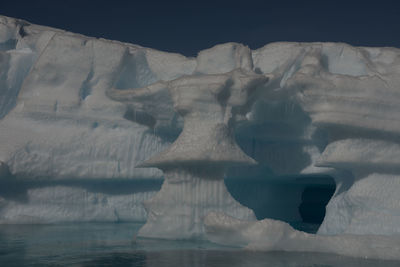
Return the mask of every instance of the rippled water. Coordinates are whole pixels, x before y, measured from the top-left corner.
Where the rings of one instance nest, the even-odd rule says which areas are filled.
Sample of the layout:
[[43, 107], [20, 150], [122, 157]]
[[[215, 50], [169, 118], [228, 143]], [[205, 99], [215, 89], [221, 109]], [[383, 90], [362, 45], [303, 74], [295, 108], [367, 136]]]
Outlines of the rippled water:
[[306, 253], [272, 252], [254, 252], [218, 246], [214, 244], [202, 241], [174, 241], [139, 239], [134, 240], [134, 236], [141, 225], [135, 224], [89, 223], [85, 224], [37, 225], [0, 225], [0, 267], [25, 266], [148, 266], [186, 266], [190, 267], [203, 266], [233, 267], [238, 266], [267, 266], [304, 267], [355, 266], [359, 267], [400, 266], [400, 262], [369, 260], [344, 257], [328, 254]]

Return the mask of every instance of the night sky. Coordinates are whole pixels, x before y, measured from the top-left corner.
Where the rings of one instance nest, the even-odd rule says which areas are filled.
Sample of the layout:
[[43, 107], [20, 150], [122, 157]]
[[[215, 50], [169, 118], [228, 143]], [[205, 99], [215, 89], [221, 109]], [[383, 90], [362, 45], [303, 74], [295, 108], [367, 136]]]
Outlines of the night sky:
[[91, 36], [128, 42], [165, 51], [178, 52], [188, 56], [194, 56], [201, 50], [217, 44], [231, 41], [243, 43], [254, 49], [274, 41], [324, 41], [345, 42], [353, 45], [368, 46], [389, 46], [400, 47], [400, 1], [365, 1], [358, 5], [353, 1], [286, 1], [282, 0], [270, 1], [216, 1], [217, 3], [205, 0], [180, 2], [168, 1], [143, 1], [115, 0], [111, 1], [43, 0], [30, 1], [2, 0], [0, 4], [0, 14], [23, 19], [35, 24], [45, 25]]

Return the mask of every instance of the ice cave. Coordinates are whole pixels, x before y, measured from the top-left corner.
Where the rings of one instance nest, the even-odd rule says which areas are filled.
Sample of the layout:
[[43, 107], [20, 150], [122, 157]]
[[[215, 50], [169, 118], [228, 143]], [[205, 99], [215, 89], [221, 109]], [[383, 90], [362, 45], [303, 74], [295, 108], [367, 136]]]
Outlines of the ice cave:
[[96, 222], [145, 222], [136, 238], [156, 238], [177, 240], [198, 239], [251, 250], [271, 251], [324, 252], [354, 257], [393, 260], [400, 260], [400, 49], [387, 47], [354, 47], [344, 43], [302, 43], [288, 42], [270, 43], [254, 51], [239, 43], [220, 44], [202, 51], [195, 58], [159, 51], [133, 44], [89, 37], [53, 28], [31, 24], [22, 20], [0, 16], [0, 225], [44, 224]]

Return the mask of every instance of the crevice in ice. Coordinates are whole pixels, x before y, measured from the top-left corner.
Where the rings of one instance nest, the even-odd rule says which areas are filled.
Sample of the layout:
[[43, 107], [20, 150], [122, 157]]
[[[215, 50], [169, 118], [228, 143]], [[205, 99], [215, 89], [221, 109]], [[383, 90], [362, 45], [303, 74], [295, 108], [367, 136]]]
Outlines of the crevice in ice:
[[280, 86], [281, 88], [285, 86], [287, 80], [289, 80], [301, 67], [302, 62], [307, 53], [306, 49], [305, 51], [304, 49], [299, 56], [294, 61], [288, 70], [284, 72], [280, 82]]
[[24, 29], [24, 26], [30, 25], [26, 23], [24, 24], [22, 24], [19, 29], [18, 32], [18, 33], [22, 38], [28, 35]]
[[92, 88], [91, 85], [91, 81], [94, 75], [93, 64], [93, 62], [90, 69], [90, 71], [87, 77], [83, 82], [81, 87], [79, 91], [80, 98], [81, 100], [85, 100], [91, 93]]

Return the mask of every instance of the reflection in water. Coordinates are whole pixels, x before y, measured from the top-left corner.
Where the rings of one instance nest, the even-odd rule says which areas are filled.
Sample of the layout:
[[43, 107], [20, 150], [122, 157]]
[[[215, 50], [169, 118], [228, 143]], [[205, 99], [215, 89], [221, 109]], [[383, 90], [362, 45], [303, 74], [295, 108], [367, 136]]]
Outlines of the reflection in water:
[[188, 266], [192, 267], [203, 266], [233, 267], [246, 266], [255, 267], [259, 266], [324, 267], [334, 266], [347, 267], [362, 267], [399, 266], [400, 262], [358, 259], [327, 254], [307, 253], [272, 252], [254, 252], [218, 246], [204, 241], [173, 241], [142, 239], [133, 241], [134, 236], [141, 225], [137, 224], [111, 224], [90, 223], [86, 224], [40, 225], [0, 225], [0, 266], [73, 266], [80, 267], [115, 266], [149, 267], [162, 266]]

